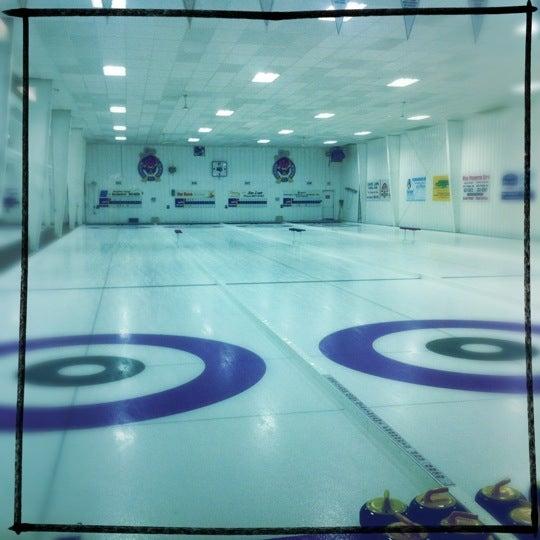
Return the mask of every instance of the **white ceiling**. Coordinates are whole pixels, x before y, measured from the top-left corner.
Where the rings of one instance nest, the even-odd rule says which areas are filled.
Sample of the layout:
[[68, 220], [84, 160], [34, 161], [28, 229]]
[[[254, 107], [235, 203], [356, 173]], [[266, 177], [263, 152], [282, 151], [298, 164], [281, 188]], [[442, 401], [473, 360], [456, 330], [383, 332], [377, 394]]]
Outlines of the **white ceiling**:
[[[516, 30], [524, 20], [522, 15], [485, 16], [479, 42], [474, 44], [470, 17], [418, 17], [410, 39], [406, 41], [403, 17], [357, 19], [344, 23], [339, 36], [334, 23], [315, 20], [270, 23], [267, 29], [263, 21], [194, 19], [190, 29], [186, 20], [154, 18], [108, 18], [34, 19], [31, 24], [31, 75], [55, 80], [55, 107], [72, 108], [75, 123], [84, 127], [89, 140], [113, 141], [113, 124], [126, 123], [128, 143], [185, 143], [188, 136], [199, 136], [202, 144], [254, 144], [258, 138], [269, 138], [274, 144], [317, 145], [330, 138], [343, 145], [360, 140], [353, 132], [368, 130], [379, 136], [450, 118], [460, 118], [476, 112], [520, 102], [520, 96], [511, 89], [522, 81], [524, 38]], [[197, 0], [197, 9], [259, 9], [259, 0]], [[274, 0], [274, 10], [325, 9], [331, 0]], [[28, 0], [29, 7], [90, 7], [91, 0]], [[128, 0], [128, 7], [182, 7], [177, 0]], [[106, 78], [101, 71], [104, 64], [126, 65], [127, 78]], [[250, 82], [256, 71], [275, 71], [282, 76], [270, 85]], [[397, 77], [416, 77], [420, 82], [407, 88], [389, 88], [385, 85]], [[433, 119], [418, 124], [401, 118], [403, 100], [406, 115], [429, 114]], [[371, 7], [399, 7], [399, 0], [363, 0]], [[109, 105], [127, 105], [128, 115], [114, 115], [108, 112]], [[217, 118], [214, 113], [219, 107], [236, 110], [231, 118]], [[312, 116], [323, 111], [336, 113], [330, 120], [315, 120]], [[294, 135], [281, 136], [276, 133], [283, 128], [295, 129]], [[200, 126], [215, 128], [211, 134], [196, 134]], [[491, 1], [490, 5], [519, 4], [523, 1]], [[439, 0], [424, 0], [422, 6], [444, 4]], [[183, 110], [183, 93], [187, 93], [189, 110]], [[540, 33], [535, 35], [534, 48], [539, 51]], [[539, 62], [534, 62], [536, 79], [540, 78]], [[448, 5], [467, 5], [465, 0], [444, 3]]]

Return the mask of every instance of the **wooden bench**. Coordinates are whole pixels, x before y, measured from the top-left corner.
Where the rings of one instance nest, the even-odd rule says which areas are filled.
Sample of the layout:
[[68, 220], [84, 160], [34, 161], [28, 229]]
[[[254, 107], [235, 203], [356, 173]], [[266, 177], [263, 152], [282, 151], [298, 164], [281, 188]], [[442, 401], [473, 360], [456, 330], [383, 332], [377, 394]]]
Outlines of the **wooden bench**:
[[416, 231], [420, 231], [421, 229], [417, 227], [405, 226], [401, 226], [399, 227], [403, 232], [403, 238], [406, 239], [407, 237], [407, 232], [410, 231], [412, 232], [413, 236], [413, 240], [415, 239], [415, 235]]

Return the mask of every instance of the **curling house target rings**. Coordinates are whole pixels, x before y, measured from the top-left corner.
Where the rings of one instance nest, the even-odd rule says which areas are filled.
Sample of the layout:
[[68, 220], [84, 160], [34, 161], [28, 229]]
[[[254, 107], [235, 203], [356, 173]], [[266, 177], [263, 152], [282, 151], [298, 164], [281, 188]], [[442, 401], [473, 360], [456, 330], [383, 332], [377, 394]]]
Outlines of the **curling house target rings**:
[[[247, 349], [229, 343], [199, 338], [169, 335], [139, 334], [123, 335], [104, 334], [96, 335], [64, 336], [27, 340], [27, 351], [86, 345], [122, 344], [163, 347], [184, 351], [198, 356], [205, 364], [203, 372], [193, 380], [176, 387], [148, 395], [113, 402], [59, 407], [24, 406], [24, 430], [29, 431], [43, 431], [94, 428], [135, 422], [163, 417], [197, 409], [222, 401], [238, 394], [253, 386], [264, 376], [266, 365], [260, 357]], [[14, 430], [16, 407], [2, 405], [0, 409], [0, 431]], [[0, 344], [0, 357], [18, 352], [18, 342]]]
[[[423, 329], [456, 328], [524, 332], [524, 323], [517, 323], [498, 321], [464, 320], [406, 320], [362, 325], [338, 331], [324, 338], [320, 343], [319, 347], [322, 353], [333, 361], [349, 368], [382, 378], [415, 384], [442, 388], [473, 391], [507, 393], [521, 393], [526, 391], [525, 370], [523, 375], [496, 375], [448, 371], [411, 365], [388, 357], [376, 351], [373, 346], [376, 340], [386, 335], [399, 332]], [[540, 325], [532, 325], [532, 334], [540, 334]]]

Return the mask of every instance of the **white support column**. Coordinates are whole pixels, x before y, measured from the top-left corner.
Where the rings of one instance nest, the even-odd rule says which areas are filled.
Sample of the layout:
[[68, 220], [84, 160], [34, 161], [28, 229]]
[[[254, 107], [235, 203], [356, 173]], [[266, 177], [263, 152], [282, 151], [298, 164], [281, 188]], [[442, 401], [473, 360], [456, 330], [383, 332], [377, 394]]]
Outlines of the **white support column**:
[[399, 184], [400, 180], [400, 135], [391, 135], [386, 137], [387, 161], [387, 165], [389, 177], [392, 204], [393, 210], [394, 226], [399, 226], [400, 217], [399, 212], [400, 188]]
[[367, 145], [363, 143], [357, 145], [357, 154], [358, 158], [357, 160], [359, 184], [358, 205], [358, 213], [357, 222], [365, 222], [365, 209], [366, 193], [367, 171]]
[[446, 122], [446, 145], [448, 172], [449, 177], [453, 215], [454, 232], [460, 232], [461, 187], [462, 181], [461, 160], [462, 156], [463, 122], [460, 120], [450, 120]]
[[4, 210], [2, 203], [6, 180], [8, 135], [9, 133], [9, 101], [12, 77], [12, 30], [13, 24], [11, 19], [0, 17], [0, 127], [0, 216]]
[[52, 80], [30, 79], [30, 85], [33, 95], [29, 105], [29, 238], [30, 250], [35, 252], [39, 247], [43, 217], [43, 197], [44, 189], [48, 189], [48, 173], [50, 126]]
[[67, 187], [68, 193], [68, 205], [69, 227], [71, 230], [82, 223], [82, 214], [84, 202], [84, 182], [85, 160], [85, 150], [86, 146], [83, 134], [83, 130], [79, 128], [75, 128], [71, 130], [69, 149], [69, 160]]
[[53, 153], [53, 163], [54, 209], [53, 214], [54, 228], [56, 237], [62, 236], [63, 225], [66, 209], [69, 157], [70, 136], [71, 124], [71, 111], [67, 110], [52, 110], [51, 130]]

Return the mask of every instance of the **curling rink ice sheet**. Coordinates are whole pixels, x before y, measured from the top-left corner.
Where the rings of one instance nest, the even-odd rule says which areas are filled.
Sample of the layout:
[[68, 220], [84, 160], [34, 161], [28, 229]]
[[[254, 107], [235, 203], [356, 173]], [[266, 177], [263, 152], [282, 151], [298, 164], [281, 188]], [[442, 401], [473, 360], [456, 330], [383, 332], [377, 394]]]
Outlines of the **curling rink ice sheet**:
[[[435, 480], [368, 420], [358, 402], [385, 421], [453, 483], [452, 489], [473, 500], [476, 490], [508, 476], [523, 493], [529, 489], [523, 342], [523, 259], [521, 241], [421, 231], [406, 241], [394, 228], [371, 226], [308, 226], [295, 240], [287, 225], [268, 226], [183, 227], [179, 239], [171, 227], [80, 227], [30, 258], [26, 407], [26, 431], [24, 441], [23, 516], [24, 522], [183, 526], [356, 526], [360, 505], [387, 489], [404, 501], [435, 485]], [[13, 410], [16, 391], [18, 268], [0, 273], [0, 293], [5, 316], [0, 327], [0, 453], [7, 457], [13, 454]], [[2, 531], [11, 524], [12, 459], [3, 459], [1, 473], [0, 515]], [[533, 322], [538, 323], [540, 278], [533, 260]], [[38, 534], [28, 538], [57, 539], [59, 534]], [[327, 377], [352, 394], [348, 398]], [[540, 347], [538, 325], [532, 342]]]

